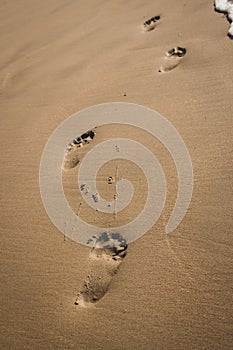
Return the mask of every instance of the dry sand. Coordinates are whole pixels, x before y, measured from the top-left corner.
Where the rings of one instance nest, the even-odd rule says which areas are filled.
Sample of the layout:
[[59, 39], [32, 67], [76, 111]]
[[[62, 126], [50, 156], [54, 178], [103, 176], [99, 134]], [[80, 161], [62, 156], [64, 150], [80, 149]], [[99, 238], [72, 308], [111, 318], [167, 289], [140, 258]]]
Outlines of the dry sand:
[[[87, 1], [49, 0], [44, 3], [28, 0], [6, 1], [0, 2], [1, 53], [0, 60], [1, 148], [1, 349], [80, 349], [128, 349], [150, 350], [155, 349], [231, 349], [233, 341], [232, 275], [233, 255], [232, 216], [232, 137], [233, 75], [232, 64], [233, 42], [225, 35], [229, 26], [224, 15], [214, 12], [213, 1], [145, 0], [113, 1], [97, 0]], [[163, 233], [174, 199], [176, 180], [170, 172], [169, 193], [165, 210], [156, 226], [140, 239], [129, 245], [127, 255], [113, 279], [105, 296], [91, 309], [74, 305], [75, 298], [88, 274], [89, 248], [63, 238], [47, 217], [40, 196], [38, 177], [40, 158], [46, 142], [55, 128], [72, 113], [95, 104], [114, 101], [132, 102], [155, 109], [173, 123], [186, 143], [192, 159], [194, 171], [194, 190], [191, 205], [182, 223], [169, 237]], [[186, 47], [187, 52], [178, 66], [171, 71], [159, 73], [166, 51], [176, 46]], [[162, 16], [152, 31], [143, 31], [141, 24], [149, 18], [158, 15]], [[170, 166], [162, 149], [160, 156], [168, 170]]]

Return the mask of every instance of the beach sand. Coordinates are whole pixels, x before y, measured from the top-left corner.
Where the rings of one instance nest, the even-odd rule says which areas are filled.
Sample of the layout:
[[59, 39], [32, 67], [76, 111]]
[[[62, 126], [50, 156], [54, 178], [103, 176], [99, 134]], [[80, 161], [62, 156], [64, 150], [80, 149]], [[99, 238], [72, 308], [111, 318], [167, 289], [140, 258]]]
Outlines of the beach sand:
[[[1, 52], [0, 60], [1, 150], [1, 180], [0, 184], [1, 240], [1, 350], [24, 349], [67, 349], [92, 350], [124, 349], [128, 350], [177, 349], [231, 349], [233, 342], [232, 273], [233, 259], [232, 210], [232, 192], [233, 150], [232, 137], [233, 75], [232, 64], [233, 42], [227, 35], [229, 24], [223, 14], [215, 12], [212, 1], [146, 0], [110, 1], [102, 0], [82, 1], [48, 0], [45, 5], [35, 1], [23, 0], [11, 2], [0, 0]], [[55, 128], [73, 113], [96, 104], [116, 101], [136, 103], [158, 111], [175, 126], [187, 146], [193, 163], [194, 179], [193, 197], [186, 215], [176, 230], [170, 235], [165, 235], [165, 227], [175, 200], [177, 188], [175, 168], [161, 145], [154, 144], [169, 180], [166, 206], [157, 224], [142, 237], [128, 246], [128, 253], [110, 283], [106, 295], [92, 308], [73, 304], [90, 269], [90, 248], [64, 238], [48, 218], [41, 199], [39, 185], [39, 165], [44, 146]], [[186, 48], [187, 52], [173, 69], [163, 72], [158, 71], [164, 65], [166, 52], [178, 46]], [[160, 19], [150, 31], [143, 30], [142, 24], [151, 17], [160, 15]], [[132, 216], [140, 210], [140, 206], [131, 210]], [[69, 182], [64, 178], [70, 200]]]

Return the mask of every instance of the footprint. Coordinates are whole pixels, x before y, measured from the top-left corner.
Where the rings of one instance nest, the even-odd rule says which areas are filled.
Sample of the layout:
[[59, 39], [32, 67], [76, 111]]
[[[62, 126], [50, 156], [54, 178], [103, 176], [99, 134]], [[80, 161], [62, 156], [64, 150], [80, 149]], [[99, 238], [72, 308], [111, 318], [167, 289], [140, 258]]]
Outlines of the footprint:
[[73, 168], [77, 166], [77, 165], [80, 161], [80, 149], [84, 146], [88, 144], [92, 141], [96, 134], [97, 133], [93, 130], [89, 130], [80, 136], [75, 138], [67, 147], [65, 155], [63, 161], [63, 170], [68, 170]]
[[178, 46], [166, 52], [166, 56], [165, 56], [163, 65], [162, 65], [158, 71], [159, 72], [165, 72], [170, 71], [177, 67], [180, 63], [185, 55], [187, 51], [186, 49]]
[[159, 19], [160, 21], [160, 16], [155, 16], [147, 20], [143, 23], [143, 29], [146, 31], [153, 31], [151, 30], [155, 29], [156, 23]]
[[88, 306], [92, 305], [100, 300], [104, 296], [108, 289], [110, 284], [113, 277], [117, 272], [121, 263], [125, 257], [127, 253], [127, 244], [125, 239], [120, 235], [116, 233], [111, 233], [103, 232], [99, 237], [95, 236], [87, 242], [88, 244], [92, 243], [93, 247], [90, 253], [89, 258], [89, 273], [84, 282], [75, 302], [75, 305], [84, 306]]

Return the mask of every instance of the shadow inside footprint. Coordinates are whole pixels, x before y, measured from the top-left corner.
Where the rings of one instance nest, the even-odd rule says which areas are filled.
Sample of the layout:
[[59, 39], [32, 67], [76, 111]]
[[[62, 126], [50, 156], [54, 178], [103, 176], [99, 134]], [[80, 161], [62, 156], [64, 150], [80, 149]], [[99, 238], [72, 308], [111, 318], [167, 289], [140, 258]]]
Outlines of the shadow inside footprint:
[[178, 47], [173, 48], [166, 52], [166, 56], [165, 56], [163, 65], [162, 65], [158, 71], [159, 72], [166, 72], [171, 70], [177, 67], [180, 63], [182, 59], [185, 55], [187, 51], [186, 48], [183, 48], [178, 46]]
[[183, 57], [186, 53], [186, 49], [178, 46], [179, 47], [176, 47], [168, 51], [166, 54], [168, 57], [174, 56], [175, 57]]
[[90, 253], [89, 258], [89, 268], [90, 270], [88, 275], [84, 282], [75, 302], [76, 305], [85, 306], [95, 303], [101, 299], [106, 293], [111, 282], [112, 277], [116, 274], [119, 267], [122, 261], [127, 253], [127, 245], [126, 241], [122, 236], [117, 233], [111, 233], [103, 232], [99, 237], [95, 236], [86, 243], [94, 245]]

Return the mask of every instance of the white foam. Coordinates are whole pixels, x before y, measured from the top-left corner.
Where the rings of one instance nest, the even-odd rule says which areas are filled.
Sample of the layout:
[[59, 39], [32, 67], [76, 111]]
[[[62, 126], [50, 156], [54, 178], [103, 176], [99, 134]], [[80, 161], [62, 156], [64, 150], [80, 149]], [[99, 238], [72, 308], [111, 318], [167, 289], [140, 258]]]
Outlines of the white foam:
[[233, 2], [228, 0], [215, 0], [215, 6], [216, 10], [221, 11], [219, 12], [224, 12], [228, 13], [228, 17], [231, 22], [230, 29], [229, 27], [228, 33], [232, 38], [233, 36]]

